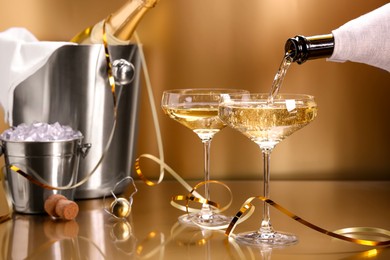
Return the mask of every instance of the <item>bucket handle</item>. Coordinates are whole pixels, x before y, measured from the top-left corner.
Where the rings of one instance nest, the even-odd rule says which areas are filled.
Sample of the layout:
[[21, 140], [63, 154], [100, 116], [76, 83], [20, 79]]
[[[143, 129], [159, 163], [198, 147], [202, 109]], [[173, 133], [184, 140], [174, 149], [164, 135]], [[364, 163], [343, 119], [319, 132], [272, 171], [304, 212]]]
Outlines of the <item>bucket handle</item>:
[[[22, 170], [17, 166], [13, 164], [9, 164], [11, 165], [7, 165], [3, 166], [6, 167], [10, 168], [10, 170], [17, 172], [30, 181], [35, 184], [46, 189], [55, 190], [63, 190], [73, 188], [78, 184], [72, 185], [68, 184], [70, 185], [59, 187], [54, 187], [50, 185], [37, 174], [33, 169], [29, 169], [29, 172], [33, 173], [30, 175], [28, 174]], [[78, 148], [78, 151], [81, 155], [83, 159], [87, 156], [90, 149], [92, 145], [91, 143], [83, 143], [85, 144], [80, 144]], [[0, 155], [1, 157], [4, 153], [4, 149], [3, 145], [0, 145]]]
[[[92, 145], [91, 143], [83, 143], [85, 144], [81, 144], [79, 147], [79, 151], [83, 159], [84, 158], [87, 156]], [[0, 157], [1, 155], [1, 149], [0, 151]]]

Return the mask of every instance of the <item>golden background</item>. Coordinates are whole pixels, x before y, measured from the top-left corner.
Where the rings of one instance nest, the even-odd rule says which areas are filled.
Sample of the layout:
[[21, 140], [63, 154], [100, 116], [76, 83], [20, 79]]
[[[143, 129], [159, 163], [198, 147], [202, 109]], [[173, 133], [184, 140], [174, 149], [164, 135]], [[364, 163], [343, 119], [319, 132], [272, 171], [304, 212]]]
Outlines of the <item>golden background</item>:
[[[307, 35], [325, 34], [347, 22], [388, 2], [383, 0], [330, 0], [326, 1], [300, 0], [161, 0], [158, 5], [145, 16], [137, 30], [142, 40], [149, 69], [156, 102], [159, 107], [162, 90], [176, 88], [217, 87], [243, 88], [258, 92], [268, 92], [274, 76], [282, 58], [286, 39], [298, 34]], [[271, 176], [275, 179], [390, 179], [389, 136], [390, 131], [389, 122], [390, 73], [367, 65], [354, 63], [334, 63], [323, 60], [310, 61], [303, 65], [292, 64], [283, 85], [282, 92], [303, 93], [315, 95], [319, 108], [319, 115], [315, 121], [290, 137], [276, 147], [272, 156]], [[12, 1], [0, 0], [0, 31], [13, 27], [26, 27], [40, 40], [67, 41], [84, 28], [104, 18], [123, 4], [126, 0], [46, 0]], [[256, 145], [234, 130], [226, 128], [215, 136], [211, 148], [211, 177], [217, 179], [261, 178], [261, 153]], [[203, 149], [199, 138], [189, 130], [165, 116], [158, 106], [166, 163], [188, 180], [202, 178]], [[136, 154], [150, 153], [158, 156], [157, 146], [150, 108], [145, 89], [143, 84], [139, 124], [139, 137]], [[144, 161], [147, 176], [156, 176], [158, 172], [153, 163]], [[8, 127], [2, 123], [1, 131]]]

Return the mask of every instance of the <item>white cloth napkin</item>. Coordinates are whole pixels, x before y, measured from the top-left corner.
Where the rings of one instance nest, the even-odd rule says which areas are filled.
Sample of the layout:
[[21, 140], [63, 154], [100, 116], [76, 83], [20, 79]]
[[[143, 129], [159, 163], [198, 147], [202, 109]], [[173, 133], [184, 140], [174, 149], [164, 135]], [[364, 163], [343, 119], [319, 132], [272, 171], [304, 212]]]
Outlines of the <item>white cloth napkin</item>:
[[5, 120], [10, 125], [12, 125], [13, 93], [18, 84], [20, 83], [44, 65], [50, 56], [55, 50], [64, 45], [73, 44], [69, 42], [60, 42], [38, 41], [34, 35], [26, 29], [22, 28], [11, 28], [0, 33], [0, 102], [4, 110]]
[[384, 69], [390, 72], [390, 3], [383, 6], [357, 18], [348, 22], [337, 29], [332, 31], [335, 41], [335, 45], [333, 55], [328, 59], [329, 61], [342, 62], [349, 61], [363, 63]]

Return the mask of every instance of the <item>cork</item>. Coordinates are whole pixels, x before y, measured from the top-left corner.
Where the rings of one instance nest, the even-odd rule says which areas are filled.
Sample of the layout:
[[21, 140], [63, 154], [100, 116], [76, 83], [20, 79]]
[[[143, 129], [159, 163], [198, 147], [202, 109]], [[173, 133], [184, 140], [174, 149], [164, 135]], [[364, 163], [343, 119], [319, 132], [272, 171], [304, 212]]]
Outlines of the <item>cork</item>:
[[54, 194], [49, 197], [45, 202], [44, 207], [45, 210], [50, 216], [66, 220], [73, 220], [77, 216], [79, 209], [78, 205], [74, 201], [68, 200], [65, 196], [58, 194]]
[[59, 217], [56, 213], [55, 209], [56, 207], [57, 202], [62, 199], [62, 200], [66, 200], [68, 199], [64, 196], [59, 194], [54, 194], [47, 198], [44, 204], [44, 208], [47, 213], [51, 216], [55, 217]]
[[61, 218], [67, 220], [71, 220], [73, 219], [77, 216], [79, 209], [78, 205], [74, 202], [75, 201], [61, 199], [61, 200], [58, 201], [55, 208], [56, 215], [57, 215]]

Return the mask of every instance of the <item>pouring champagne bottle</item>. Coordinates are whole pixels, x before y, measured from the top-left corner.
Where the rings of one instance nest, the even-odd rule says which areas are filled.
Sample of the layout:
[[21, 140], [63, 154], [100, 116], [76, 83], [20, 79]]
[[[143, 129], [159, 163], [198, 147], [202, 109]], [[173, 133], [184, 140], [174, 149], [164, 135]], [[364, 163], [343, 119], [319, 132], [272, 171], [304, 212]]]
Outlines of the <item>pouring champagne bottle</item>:
[[332, 34], [321, 35], [305, 37], [306, 36], [296, 36], [287, 40], [285, 47], [285, 53], [290, 57], [292, 61], [301, 64], [308, 60], [326, 58], [330, 61], [341, 62], [349, 61], [363, 63], [383, 69], [390, 72], [390, 3], [387, 4], [357, 18], [348, 22], [337, 29], [332, 31]]

